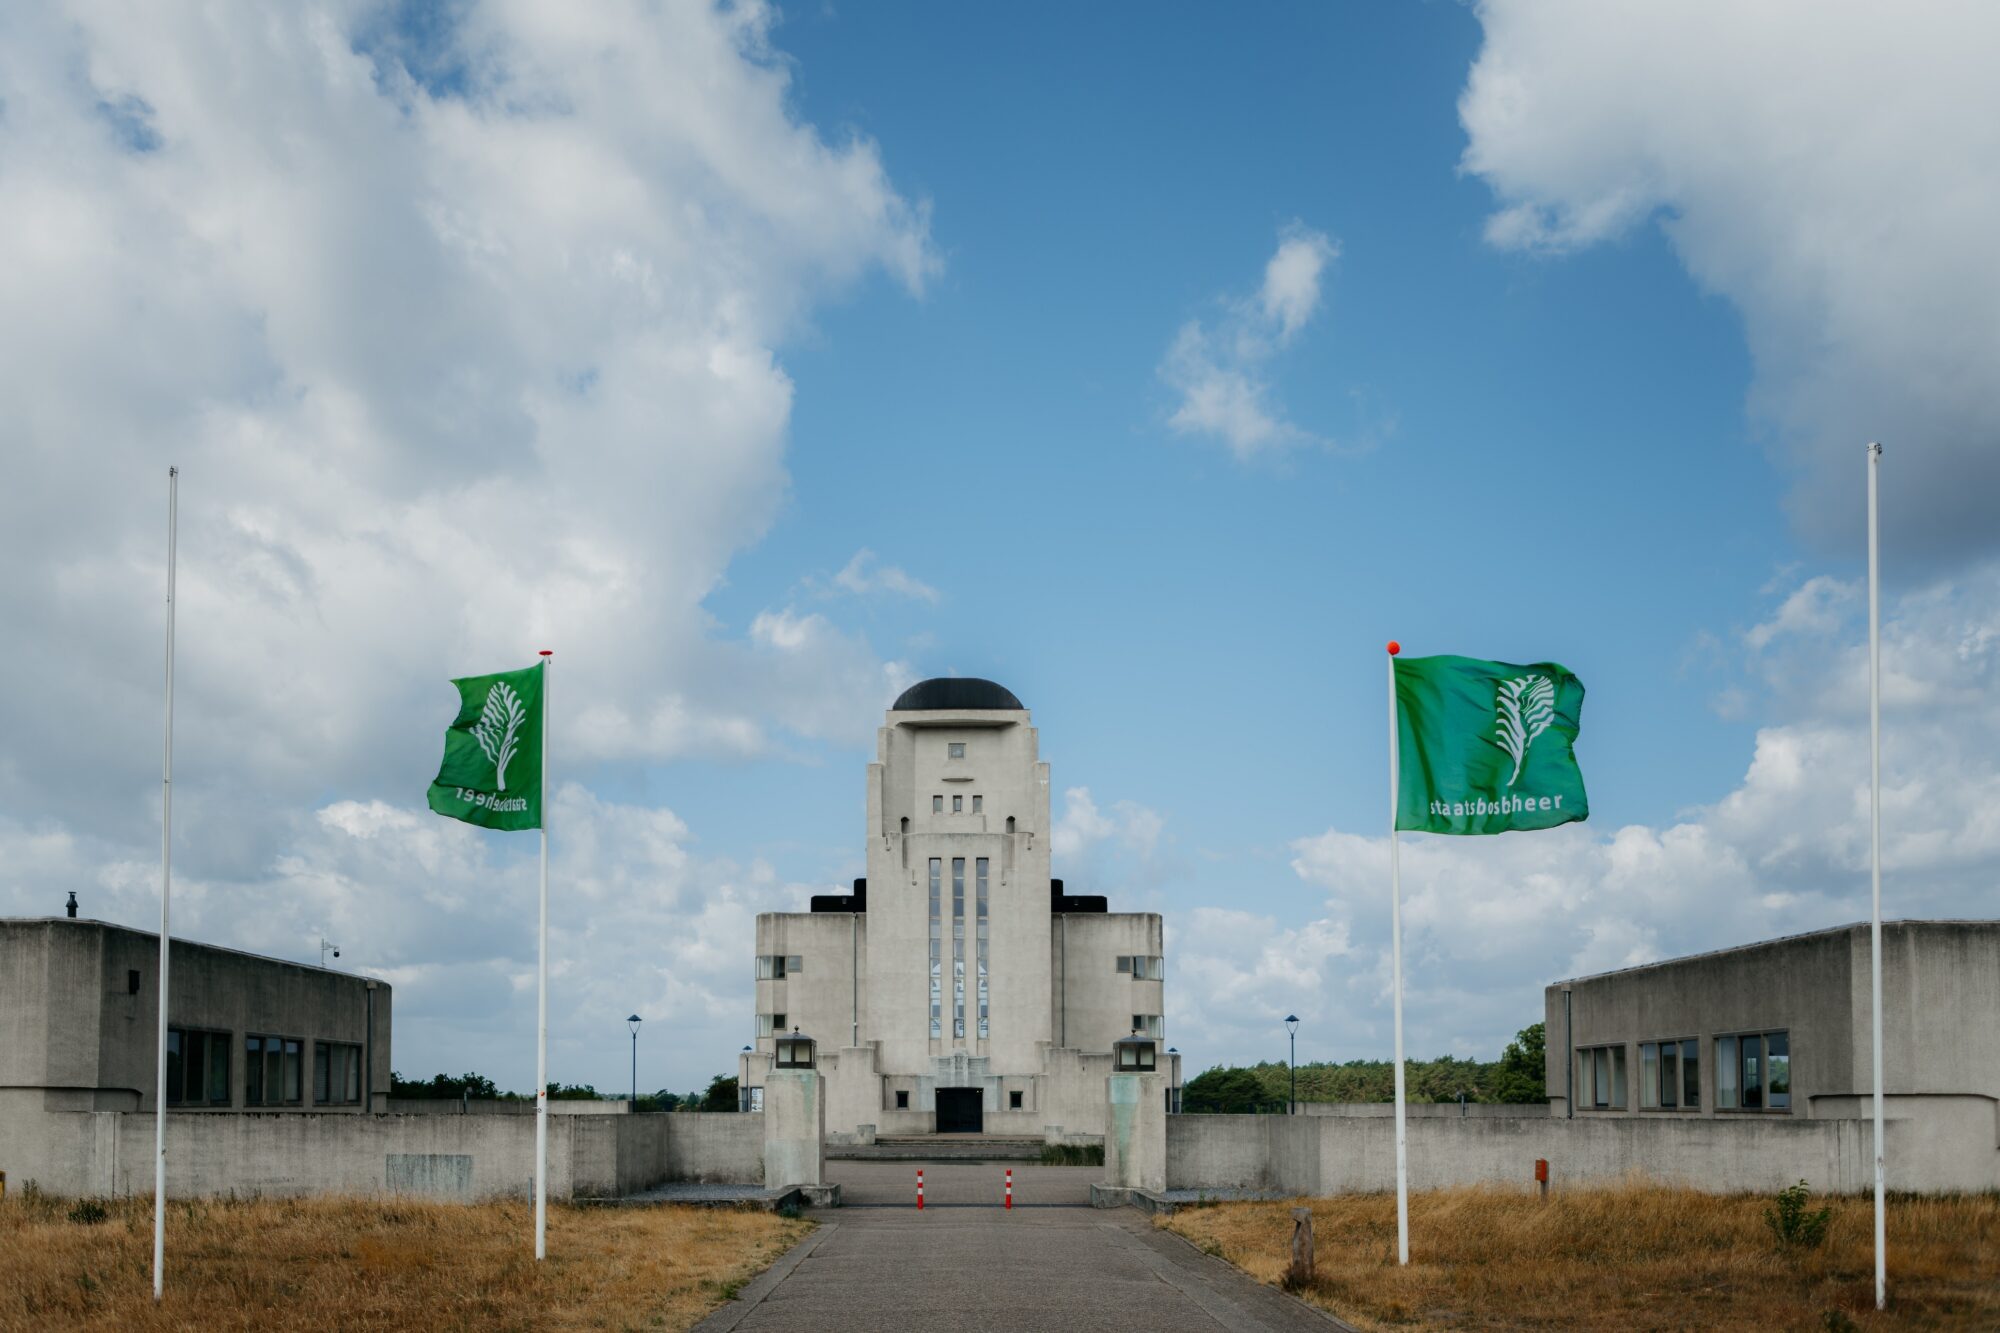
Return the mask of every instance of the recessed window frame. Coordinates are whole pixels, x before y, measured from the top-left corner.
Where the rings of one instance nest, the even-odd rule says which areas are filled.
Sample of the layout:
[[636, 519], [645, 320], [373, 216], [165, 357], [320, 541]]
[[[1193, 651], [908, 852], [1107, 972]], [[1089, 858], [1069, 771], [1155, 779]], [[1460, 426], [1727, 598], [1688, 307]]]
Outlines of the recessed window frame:
[[934, 794], [933, 798], [932, 813], [942, 813], [944, 808], [942, 794]]
[[1675, 1113], [1699, 1112], [1701, 1108], [1700, 1077], [1700, 1040], [1693, 1037], [1670, 1037], [1640, 1043], [1639, 1070], [1639, 1110]]
[[[1715, 1111], [1724, 1114], [1793, 1114], [1795, 1105], [1789, 1029], [1767, 1029], [1716, 1034], [1712, 1044], [1716, 1074]], [[1782, 1080], [1773, 1077], [1774, 1069], [1782, 1069]], [[1782, 1090], [1773, 1086], [1782, 1081]]]
[[252, 1033], [245, 1036], [245, 1106], [251, 1108], [273, 1108], [304, 1106], [304, 1039], [269, 1033]]
[[1617, 1112], [1630, 1109], [1630, 1090], [1627, 1075], [1627, 1052], [1624, 1042], [1576, 1047], [1574, 1057], [1578, 1065], [1578, 1110]]
[[974, 793], [971, 798], [971, 813], [983, 813], [983, 794]]
[[896, 1090], [895, 1095], [895, 1109], [902, 1110], [908, 1110], [910, 1094], [908, 1090]]
[[966, 756], [966, 742], [948, 742], [947, 757], [951, 760], [963, 760]]
[[964, 795], [955, 792], [952, 796], [952, 813], [956, 814], [963, 813]]
[[772, 1012], [757, 1014], [759, 1038], [773, 1037], [787, 1031], [787, 1014], [783, 1012]]
[[[166, 1105], [170, 1107], [227, 1107], [233, 1105], [232, 1064], [233, 1033], [223, 1030], [186, 1026], [170, 1026], [168, 1033], [167, 1086], [165, 1090]], [[203, 1053], [196, 1096], [188, 1097], [186, 1085], [191, 1071], [190, 1053], [197, 1048]]]
[[358, 1043], [316, 1040], [314, 1044], [313, 1101], [316, 1106], [348, 1107], [361, 1105], [361, 1066], [363, 1047]]
[[1024, 1110], [1024, 1093], [1020, 1090], [1009, 1090], [1009, 1110]]

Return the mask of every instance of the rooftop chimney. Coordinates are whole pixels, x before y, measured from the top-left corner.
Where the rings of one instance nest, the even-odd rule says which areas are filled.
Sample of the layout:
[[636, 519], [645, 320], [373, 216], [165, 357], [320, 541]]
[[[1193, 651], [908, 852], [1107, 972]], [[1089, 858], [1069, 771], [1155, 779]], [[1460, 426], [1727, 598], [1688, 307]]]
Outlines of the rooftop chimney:
[[75, 891], [69, 891], [66, 907], [66, 916], [71, 919], [75, 919], [78, 914], [78, 906]]

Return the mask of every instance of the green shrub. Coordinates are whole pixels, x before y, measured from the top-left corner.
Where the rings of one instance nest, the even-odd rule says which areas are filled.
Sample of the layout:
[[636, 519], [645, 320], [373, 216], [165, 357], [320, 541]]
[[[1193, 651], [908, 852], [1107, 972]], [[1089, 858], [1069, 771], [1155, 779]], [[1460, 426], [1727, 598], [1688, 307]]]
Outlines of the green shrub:
[[1040, 1163], [1044, 1165], [1069, 1166], [1104, 1166], [1104, 1148], [1102, 1144], [1045, 1144], [1041, 1150]]
[[1803, 1179], [1796, 1184], [1779, 1192], [1773, 1205], [1766, 1209], [1765, 1218], [1779, 1244], [1783, 1246], [1816, 1247], [1824, 1242], [1833, 1213], [1830, 1206], [1810, 1212], [1811, 1190]]
[[94, 1225], [104, 1222], [109, 1215], [102, 1204], [94, 1200], [84, 1200], [70, 1210], [67, 1217], [71, 1223], [82, 1225]]

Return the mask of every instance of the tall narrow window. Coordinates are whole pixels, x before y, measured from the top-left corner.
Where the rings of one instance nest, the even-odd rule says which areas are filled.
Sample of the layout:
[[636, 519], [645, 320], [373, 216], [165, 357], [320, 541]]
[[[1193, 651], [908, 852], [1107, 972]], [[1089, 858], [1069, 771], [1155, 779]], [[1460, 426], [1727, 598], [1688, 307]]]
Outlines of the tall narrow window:
[[930, 858], [928, 865], [929, 976], [929, 1007], [930, 1035], [934, 1040], [942, 1036], [942, 980], [941, 957], [942, 931], [941, 908], [941, 885], [942, 863], [941, 858]]
[[943, 813], [943, 798], [941, 794], [936, 794], [933, 798], [933, 804], [932, 808], [934, 813]]
[[971, 811], [975, 813], [981, 813], [983, 808], [983, 796], [979, 794], [973, 794], [972, 799]]
[[1719, 1109], [1739, 1109], [1737, 1042], [1736, 1037], [1718, 1037], [1716, 1041], [1716, 1064], [1717, 1086], [1715, 1106]]
[[955, 793], [952, 797], [952, 813], [963, 813], [963, 796]]
[[988, 925], [989, 899], [989, 858], [976, 858], [975, 867], [977, 938], [976, 944], [977, 1000], [976, 1022], [978, 1038], [985, 1039], [989, 1037]]
[[965, 966], [964, 947], [965, 925], [965, 858], [952, 858], [953, 989], [953, 1037], [960, 1040], [966, 1036], [965, 1013]]

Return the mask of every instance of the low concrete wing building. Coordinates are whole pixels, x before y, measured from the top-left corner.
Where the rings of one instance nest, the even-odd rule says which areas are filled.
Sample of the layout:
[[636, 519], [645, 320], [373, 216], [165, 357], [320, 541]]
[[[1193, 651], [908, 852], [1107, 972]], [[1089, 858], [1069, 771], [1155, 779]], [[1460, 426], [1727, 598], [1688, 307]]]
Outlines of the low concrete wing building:
[[[1575, 1118], [1750, 1120], [1858, 1120], [1873, 1115], [1870, 926], [1860, 923], [1551, 984], [1546, 991], [1547, 1075], [1551, 1115]], [[1967, 1187], [2000, 1187], [2000, 921], [1897, 921], [1883, 924], [1884, 1091], [1893, 1169], [1929, 1182], [1961, 1179]]]
[[[878, 734], [878, 759], [867, 768], [866, 873], [849, 894], [818, 896], [807, 913], [765, 913], [756, 920], [756, 1029], [738, 1064], [745, 1108], [758, 1109], [775, 1037], [796, 1028], [819, 1040], [830, 1138], [965, 1131], [1065, 1139], [1103, 1135], [1111, 1043], [1135, 1031], [1165, 1039], [1163, 923], [1157, 913], [1110, 913], [1103, 897], [1070, 894], [1051, 876], [1049, 775], [1028, 710], [1006, 688], [985, 680], [945, 677], [915, 684], [894, 701]], [[1178, 1087], [1178, 1061], [1172, 1059], [1169, 1095]]]
[[[231, 1111], [354, 1113], [386, 1107], [390, 1066], [391, 988], [369, 978], [177, 939], [171, 942], [166, 1102], [170, 1110], [200, 1113]], [[39, 1112], [148, 1111], [157, 1106], [158, 935], [85, 918], [0, 919], [0, 1121]]]

